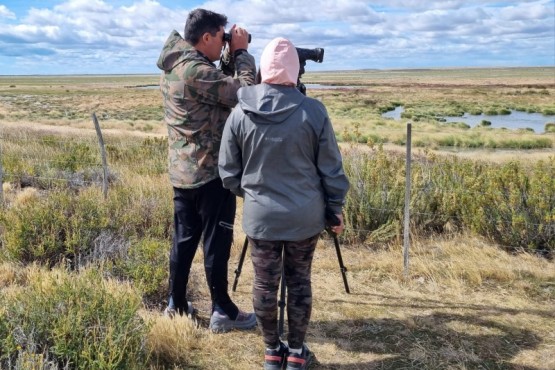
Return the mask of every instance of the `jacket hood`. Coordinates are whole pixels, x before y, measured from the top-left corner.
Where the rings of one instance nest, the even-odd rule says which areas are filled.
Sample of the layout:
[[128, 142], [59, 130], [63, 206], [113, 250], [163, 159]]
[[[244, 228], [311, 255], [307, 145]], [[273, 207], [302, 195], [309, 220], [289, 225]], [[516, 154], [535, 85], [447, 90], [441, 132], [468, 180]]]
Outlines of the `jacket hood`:
[[177, 65], [190, 58], [192, 53], [195, 50], [190, 44], [186, 42], [176, 30], [173, 30], [164, 45], [161, 53], [157, 62], [158, 68], [164, 71], [169, 72]]
[[260, 67], [261, 77], [261, 81], [267, 83], [271, 84], [290, 85], [295, 86], [298, 78], [300, 64], [298, 54], [293, 44], [289, 40], [279, 37], [272, 40], [265, 48], [261, 56]]
[[276, 84], [271, 84], [263, 83], [258, 85], [243, 87], [238, 90], [239, 106], [243, 111], [254, 123], [263, 124], [278, 124], [283, 122], [299, 108], [306, 97], [295, 87]]

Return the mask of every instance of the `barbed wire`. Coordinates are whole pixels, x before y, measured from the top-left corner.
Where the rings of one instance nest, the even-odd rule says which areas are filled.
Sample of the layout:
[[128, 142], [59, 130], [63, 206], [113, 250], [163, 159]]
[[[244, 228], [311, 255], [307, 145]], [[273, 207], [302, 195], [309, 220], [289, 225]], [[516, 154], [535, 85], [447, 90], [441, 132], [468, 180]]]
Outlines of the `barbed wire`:
[[10, 179], [23, 178], [27, 180], [32, 179], [49, 181], [56, 182], [67, 182], [78, 183], [89, 184], [93, 185], [102, 183], [102, 178], [96, 181], [79, 179], [80, 178], [70, 178], [50, 177], [40, 176], [20, 175], [16, 175], [8, 173], [3, 173], [7, 180], [9, 177]]
[[[75, 147], [75, 140], [59, 139], [49, 135], [45, 137], [33, 137], [30, 133], [2, 135], [0, 129], [0, 140], [9, 140], [11, 145], [25, 145], [31, 143], [41, 143], [55, 145], [59, 147]], [[450, 187], [434, 187], [431, 179], [427, 184], [411, 188], [411, 193], [414, 198], [418, 198], [420, 193], [427, 194], [431, 192], [443, 194], [452, 194], [455, 189], [459, 195], [468, 196], [484, 195], [482, 191], [466, 189], [454, 186]], [[57, 182], [62, 182], [94, 185], [100, 184], [101, 180], [95, 181], [72, 178], [66, 178], [36, 175], [18, 174], [8, 172], [4, 174], [5, 178], [21, 178]], [[107, 138], [105, 145], [125, 150], [143, 147], [152, 138], [146, 138], [142, 140], [120, 139], [112, 141]], [[30, 156], [13, 155], [18, 159], [32, 161], [34, 165], [65, 164], [65, 160], [47, 159], [40, 159]], [[456, 215], [450, 215], [426, 212], [411, 211], [411, 216], [418, 216], [459, 221], [462, 220]], [[446, 172], [444, 164], [440, 163], [427, 162], [423, 165], [414, 162], [414, 167], [418, 167], [426, 174], [432, 175], [432, 170], [439, 170]], [[366, 210], [376, 211], [390, 214], [402, 212], [403, 205], [399, 205], [398, 209], [371, 207], [365, 207]], [[81, 167], [102, 168], [102, 163], [97, 162], [72, 160], [72, 163]], [[98, 145], [96, 137], [92, 133], [90, 137], [80, 136], [78, 143], [84, 143], [95, 147]], [[387, 190], [380, 189], [375, 192], [388, 198], [391, 193], [388, 189], [397, 189], [404, 190], [404, 183], [396, 188], [389, 186]], [[539, 224], [519, 220], [518, 223], [524, 225], [528, 228], [539, 228], [550, 224]], [[515, 221], [490, 218], [486, 221], [513, 225]], [[145, 170], [145, 165], [125, 163], [125, 168]], [[507, 197], [507, 192], [488, 190], [489, 194], [500, 197]], [[373, 230], [353, 228], [347, 227], [348, 231], [371, 233]], [[4, 152], [0, 160], [11, 157]], [[165, 165], [167, 159], [163, 158], [164, 163]]]
[[[17, 175], [10, 173], [4, 173], [6, 179], [11, 178], [19, 178], [24, 177], [26, 180], [31, 179], [72, 183], [95, 185], [100, 185], [103, 180], [86, 180], [71, 178], [61, 178], [40, 176], [22, 175]], [[464, 220], [459, 216], [455, 214], [447, 214], [415, 211], [411, 211], [410, 216], [420, 216], [429, 217], [435, 219], [451, 220], [461, 222]], [[367, 207], [364, 208], [365, 210], [381, 212], [382, 213], [389, 214], [402, 213], [404, 205], [399, 205], [399, 208]], [[551, 223], [535, 223], [519, 220], [516, 223], [526, 226], [527, 229], [533, 229], [552, 225], [555, 231], [555, 221]], [[485, 216], [486, 221], [509, 225], [513, 225], [515, 221], [489, 217]], [[369, 233], [370, 233], [376, 230], [346, 227], [346, 230]]]

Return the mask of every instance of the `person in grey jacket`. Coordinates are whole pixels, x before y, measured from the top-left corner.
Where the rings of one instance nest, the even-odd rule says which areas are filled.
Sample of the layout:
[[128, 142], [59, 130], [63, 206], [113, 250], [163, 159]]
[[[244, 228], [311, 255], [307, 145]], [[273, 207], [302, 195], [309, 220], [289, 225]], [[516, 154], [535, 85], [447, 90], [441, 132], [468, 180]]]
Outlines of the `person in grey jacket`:
[[[255, 275], [253, 290], [253, 302], [258, 324], [262, 331], [266, 347], [264, 369], [280, 369], [287, 361], [287, 369], [304, 369], [310, 364], [313, 355], [304, 342], [310, 318], [312, 305], [311, 276], [311, 265], [317, 241], [326, 224], [325, 215], [327, 210], [337, 216], [340, 224], [332, 227], [332, 231], [338, 234], [343, 230], [342, 206], [350, 184], [343, 170], [342, 159], [325, 106], [320, 102], [302, 94], [296, 87], [299, 70], [298, 54], [291, 42], [283, 38], [276, 38], [267, 45], [263, 52], [260, 63], [261, 84], [239, 88], [238, 94], [239, 102], [227, 119], [222, 138], [218, 164], [224, 187], [243, 198], [243, 228], [250, 242]], [[282, 257], [287, 290], [288, 346], [280, 340], [277, 325], [277, 297], [282, 267]]]

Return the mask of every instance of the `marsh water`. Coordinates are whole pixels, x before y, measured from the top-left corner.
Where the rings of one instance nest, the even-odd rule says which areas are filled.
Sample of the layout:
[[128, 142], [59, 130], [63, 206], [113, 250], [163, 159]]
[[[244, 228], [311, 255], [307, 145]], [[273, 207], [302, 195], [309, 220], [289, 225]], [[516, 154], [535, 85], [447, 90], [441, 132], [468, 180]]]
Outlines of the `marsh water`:
[[[496, 128], [521, 129], [531, 128], [537, 133], [545, 133], [545, 124], [549, 122], [555, 122], [555, 116], [547, 116], [540, 113], [530, 113], [512, 110], [511, 113], [506, 115], [489, 115], [483, 114], [477, 115], [473, 115], [466, 113], [462, 116], [448, 116], [440, 117], [446, 120], [446, 122], [463, 122], [472, 127], [478, 126], [483, 119], [492, 123], [490, 127]], [[382, 117], [397, 120], [401, 120], [401, 115], [404, 111], [404, 107], [400, 106], [381, 115]]]
[[[547, 116], [540, 113], [530, 113], [512, 110], [511, 113], [506, 115], [489, 115], [483, 114], [477, 115], [473, 115], [466, 113], [462, 116], [448, 116], [440, 117], [447, 122], [462, 122], [467, 124], [471, 127], [478, 126], [483, 119], [492, 123], [489, 127], [496, 128], [519, 129], [531, 128], [537, 133], [545, 133], [545, 124], [549, 122], [555, 122], [555, 116]], [[306, 89], [351, 89], [360, 88], [360, 86], [339, 85], [305, 84]], [[381, 117], [397, 120], [401, 120], [401, 115], [404, 111], [404, 107], [398, 106], [393, 110], [383, 113]], [[158, 89], [159, 85], [149, 85], [145, 86], [139, 86], [139, 88], [152, 89]]]

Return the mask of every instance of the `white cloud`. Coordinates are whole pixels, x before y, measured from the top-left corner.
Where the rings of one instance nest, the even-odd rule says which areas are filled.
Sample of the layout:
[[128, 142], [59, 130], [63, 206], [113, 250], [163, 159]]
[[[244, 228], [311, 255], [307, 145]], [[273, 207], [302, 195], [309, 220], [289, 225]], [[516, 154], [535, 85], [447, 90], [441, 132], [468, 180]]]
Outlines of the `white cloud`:
[[[552, 0], [499, 1], [495, 0], [435, 0], [427, 1], [405, 0], [378, 0], [369, 2], [357, 0], [322, 0], [317, 3], [288, 0], [213, 0], [197, 6], [227, 14], [230, 25], [235, 23], [244, 27], [253, 34], [253, 41], [249, 49], [257, 58], [267, 42], [277, 36], [287, 37], [300, 47], [322, 47], [326, 49], [324, 63], [311, 65], [311, 69], [385, 68], [389, 66], [439, 66], [457, 63], [484, 61], [491, 57], [495, 66], [504, 60], [507, 65], [552, 64], [555, 58], [555, 17]], [[51, 8], [33, 8], [18, 18], [5, 5], [0, 5], [0, 57], [15, 54], [7, 50], [18, 50], [17, 56], [28, 52], [28, 63], [51, 63], [64, 65], [62, 71], [72, 73], [82, 66], [83, 72], [90, 73], [112, 69], [114, 73], [130, 71], [157, 72], [155, 65], [161, 47], [171, 30], [175, 29], [181, 32], [189, 9], [179, 8], [179, 4], [170, 7], [153, 0], [122, 0], [115, 2], [104, 0], [66, 0]], [[0, 69], [5, 70], [5, 65], [0, 62]]]
[[15, 13], [14, 13], [8, 9], [5, 5], [0, 5], [0, 18], [14, 19], [16, 18]]

